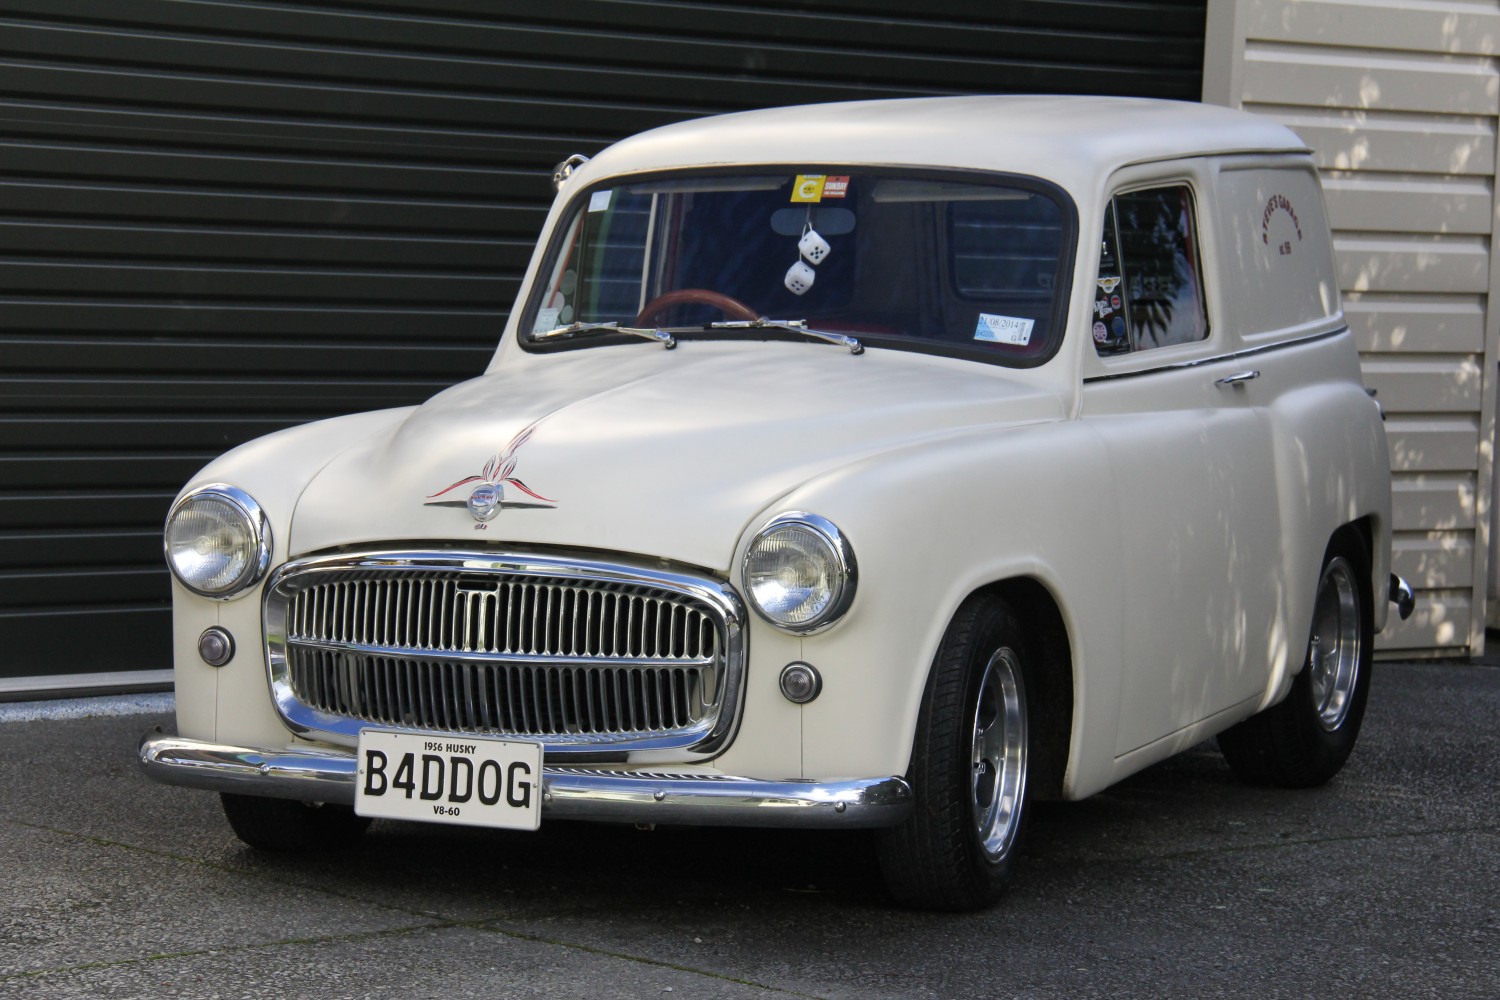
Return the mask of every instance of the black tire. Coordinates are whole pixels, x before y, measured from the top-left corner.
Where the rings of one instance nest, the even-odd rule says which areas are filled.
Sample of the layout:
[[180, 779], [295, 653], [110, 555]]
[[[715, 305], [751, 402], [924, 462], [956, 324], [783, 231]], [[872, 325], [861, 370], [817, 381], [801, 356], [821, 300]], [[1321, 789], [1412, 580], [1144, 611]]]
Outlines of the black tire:
[[878, 855], [885, 880], [895, 899], [908, 907], [965, 912], [987, 906], [999, 899], [1010, 877], [1025, 827], [1030, 746], [1025, 675], [1028, 663], [1018, 622], [1009, 606], [993, 597], [975, 596], [961, 605], [943, 638], [932, 667], [919, 716], [908, 777], [915, 796], [914, 810], [902, 824], [881, 832]]
[[1307, 656], [1285, 699], [1219, 735], [1218, 746], [1238, 779], [1252, 784], [1304, 789], [1324, 784], [1340, 771], [1353, 749], [1361, 724], [1369, 692], [1373, 635], [1371, 580], [1368, 554], [1358, 534], [1348, 529], [1334, 536], [1324, 556], [1316, 596]]
[[221, 793], [221, 801], [226, 818], [239, 839], [251, 847], [272, 852], [313, 852], [339, 850], [354, 845], [371, 821], [355, 814], [350, 806], [335, 804], [305, 803], [293, 800]]

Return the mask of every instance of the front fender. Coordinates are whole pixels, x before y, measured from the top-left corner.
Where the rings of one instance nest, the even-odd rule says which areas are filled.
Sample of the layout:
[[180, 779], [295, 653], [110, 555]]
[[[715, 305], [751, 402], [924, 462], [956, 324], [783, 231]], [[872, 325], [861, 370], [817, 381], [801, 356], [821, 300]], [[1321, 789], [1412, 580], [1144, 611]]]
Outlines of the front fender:
[[[262, 647], [260, 613], [262, 584], [228, 601], [212, 600], [192, 593], [172, 580], [174, 673], [178, 733], [184, 737], [270, 746], [282, 746], [291, 738], [272, 711]], [[289, 559], [288, 542], [295, 507], [305, 486], [333, 457], [352, 443], [395, 427], [409, 409], [393, 409], [337, 417], [288, 429], [246, 443], [217, 458], [194, 476], [178, 497], [210, 483], [229, 483], [249, 493], [265, 511], [273, 544], [272, 566]], [[221, 669], [209, 666], [198, 657], [195, 642], [204, 629], [215, 624], [224, 626], [234, 638], [237, 650], [232, 660]]]
[[1123, 612], [1115, 591], [1124, 575], [1109, 502], [1109, 468], [1100, 440], [1080, 422], [1062, 421], [1002, 429], [990, 428], [883, 454], [816, 479], [783, 498], [766, 516], [791, 508], [815, 512], [835, 522], [851, 541], [859, 564], [858, 591], [846, 617], [827, 632], [801, 639], [801, 656], [824, 675], [822, 696], [803, 708], [803, 774], [809, 778], [905, 773], [929, 669], [950, 618], [967, 595], [997, 581], [1026, 576], [1042, 584], [1059, 602], [1073, 651], [1075, 706], [1065, 793], [1107, 785], [1114, 743], [1120, 677], [1118, 647]]

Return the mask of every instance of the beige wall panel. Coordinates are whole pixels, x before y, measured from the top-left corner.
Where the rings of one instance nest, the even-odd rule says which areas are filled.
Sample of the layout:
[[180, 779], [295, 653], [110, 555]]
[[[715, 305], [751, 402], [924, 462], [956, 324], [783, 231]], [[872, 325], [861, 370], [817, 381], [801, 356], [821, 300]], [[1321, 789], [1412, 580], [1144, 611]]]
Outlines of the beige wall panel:
[[1364, 52], [1347, 53], [1336, 50], [1254, 43], [1245, 53], [1243, 100], [1248, 103], [1311, 104], [1319, 106], [1449, 114], [1493, 115], [1500, 111], [1500, 82], [1491, 59], [1459, 56], [1434, 56], [1404, 53], [1399, 55]]
[[1472, 585], [1474, 544], [1472, 532], [1431, 532], [1419, 535], [1398, 534], [1393, 541], [1393, 570], [1409, 582], [1413, 588], [1420, 590], [1460, 588]]
[[1357, 293], [1344, 296], [1344, 314], [1361, 353], [1381, 351], [1460, 353], [1478, 354], [1484, 350], [1484, 304], [1481, 296], [1450, 297], [1395, 296]]
[[1478, 444], [1479, 440], [1477, 414], [1469, 414], [1446, 417], [1409, 417], [1392, 414], [1386, 422], [1387, 437], [1393, 471], [1402, 472], [1472, 472], [1478, 468]]
[[1463, 413], [1477, 411], [1482, 399], [1482, 369], [1475, 356], [1422, 355], [1372, 355], [1363, 360], [1364, 381], [1367, 387], [1376, 390], [1377, 397], [1388, 413]]
[[1407, 113], [1281, 105], [1253, 105], [1245, 108], [1291, 127], [1313, 150], [1320, 170], [1354, 170], [1492, 176], [1495, 168], [1496, 140], [1494, 119], [1478, 117], [1417, 115]]
[[1376, 649], [1384, 656], [1458, 655], [1483, 649], [1487, 585], [1500, 589], [1500, 574], [1490, 573], [1492, 498], [1499, 487], [1490, 453], [1495, 431], [1496, 320], [1489, 310], [1500, 281], [1495, 191], [1500, 104], [1500, 0], [1209, 0], [1204, 99], [1245, 108], [1288, 125], [1311, 147], [1324, 179], [1347, 320], [1360, 353], [1365, 378], [1389, 413], [1386, 427], [1393, 469], [1394, 568], [1418, 588], [1416, 614], [1405, 624], [1394, 619]]
[[1353, 231], [1483, 235], [1490, 233], [1493, 201], [1490, 185], [1487, 179], [1361, 172], [1326, 172], [1322, 179], [1329, 212], [1330, 226], [1336, 230]]
[[1392, 527], [1398, 531], [1418, 531], [1431, 529], [1472, 530], [1475, 523], [1474, 513], [1476, 482], [1474, 474], [1399, 474], [1392, 479]]
[[1256, 0], [1248, 4], [1246, 28], [1249, 37], [1288, 42], [1454, 53], [1493, 54], [1500, 52], [1500, 12], [1488, 4], [1399, 0], [1346, 0], [1337, 3], [1330, 0]]
[[1342, 291], [1376, 291], [1427, 293], [1482, 293], [1488, 290], [1490, 267], [1488, 241], [1482, 238], [1465, 236], [1431, 237], [1396, 235], [1370, 236], [1335, 233], [1334, 244]]
[[1425, 652], [1439, 656], [1444, 650], [1460, 654], [1469, 641], [1472, 617], [1472, 600], [1468, 590], [1437, 595], [1419, 593], [1415, 612], [1409, 620], [1402, 623], [1396, 615], [1390, 614], [1387, 629], [1377, 636], [1377, 649], [1385, 651], [1401, 650]]

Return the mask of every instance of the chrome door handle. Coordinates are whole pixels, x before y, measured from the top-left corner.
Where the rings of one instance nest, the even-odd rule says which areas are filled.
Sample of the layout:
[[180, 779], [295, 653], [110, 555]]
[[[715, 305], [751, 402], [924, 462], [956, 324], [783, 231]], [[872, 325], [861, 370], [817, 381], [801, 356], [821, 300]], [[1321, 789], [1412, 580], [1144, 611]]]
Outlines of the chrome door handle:
[[1237, 386], [1255, 379], [1259, 378], [1261, 373], [1257, 370], [1247, 370], [1230, 375], [1216, 380], [1214, 384], [1221, 387], [1232, 386]]

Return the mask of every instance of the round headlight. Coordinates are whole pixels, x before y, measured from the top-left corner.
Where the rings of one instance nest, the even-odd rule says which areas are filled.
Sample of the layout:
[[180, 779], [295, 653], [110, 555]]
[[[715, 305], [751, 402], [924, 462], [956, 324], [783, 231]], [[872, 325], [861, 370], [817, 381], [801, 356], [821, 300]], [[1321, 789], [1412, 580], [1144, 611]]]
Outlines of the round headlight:
[[790, 511], [771, 519], [751, 542], [743, 567], [744, 586], [756, 611], [775, 626], [804, 635], [830, 626], [847, 610], [854, 596], [857, 570], [852, 549], [834, 524], [816, 515]]
[[225, 599], [235, 596], [261, 580], [269, 566], [271, 551], [270, 528], [260, 507], [247, 493], [228, 485], [214, 484], [189, 493], [174, 506], [166, 521], [164, 545], [167, 562], [175, 578], [190, 590], [204, 596]]

